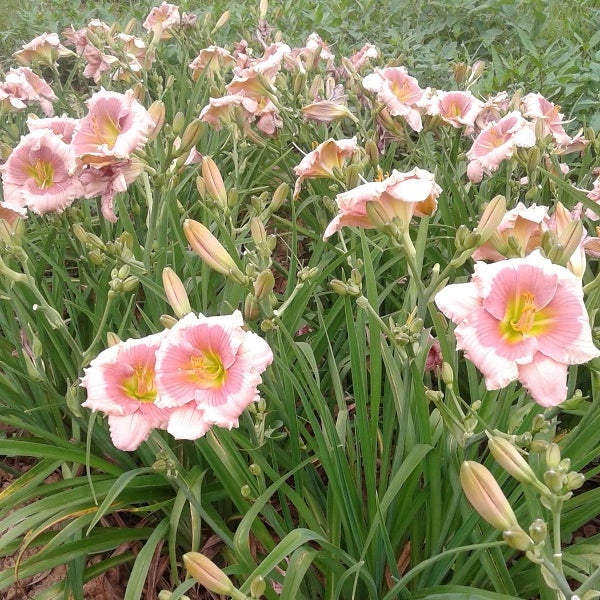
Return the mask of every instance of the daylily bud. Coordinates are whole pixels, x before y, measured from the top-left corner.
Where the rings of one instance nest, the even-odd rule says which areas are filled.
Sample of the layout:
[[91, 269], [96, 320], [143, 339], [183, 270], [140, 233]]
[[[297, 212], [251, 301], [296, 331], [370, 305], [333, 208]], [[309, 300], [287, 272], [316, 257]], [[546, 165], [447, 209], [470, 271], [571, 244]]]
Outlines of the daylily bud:
[[346, 189], [351, 189], [359, 185], [360, 178], [360, 174], [358, 165], [354, 164], [355, 165], [349, 165], [345, 170], [345, 181]]
[[530, 446], [530, 450], [531, 452], [540, 454], [544, 452], [546, 452], [548, 444], [545, 440], [541, 440], [537, 439], [532, 442]]
[[254, 321], [258, 317], [259, 311], [259, 306], [256, 300], [252, 294], [247, 294], [244, 305], [244, 319], [247, 321]]
[[471, 75], [469, 79], [474, 80], [480, 77], [482, 74], [485, 68], [485, 61], [481, 60], [479, 60], [474, 63], [473, 64], [471, 68]]
[[250, 223], [252, 239], [257, 246], [265, 243], [267, 238], [266, 230], [262, 222], [257, 217], [253, 217]]
[[566, 263], [580, 245], [583, 231], [583, 225], [580, 219], [572, 220], [561, 233], [559, 237], [559, 243], [563, 246], [564, 250], [563, 251], [562, 262]]
[[306, 75], [303, 73], [298, 73], [294, 80], [293, 90], [294, 96], [298, 96], [305, 86], [306, 80]]
[[274, 285], [275, 281], [272, 273], [268, 268], [259, 274], [254, 284], [254, 294], [257, 300], [261, 300], [265, 298], [272, 292]]
[[156, 101], [148, 108], [148, 112], [154, 122], [154, 127], [148, 136], [148, 142], [153, 141], [158, 135], [164, 123], [165, 119], [165, 106], [164, 102], [160, 101]]
[[202, 174], [208, 195], [224, 209], [227, 205], [227, 194], [221, 174], [215, 162], [209, 156], [203, 156], [201, 164]]
[[228, 21], [232, 13], [228, 10], [226, 10], [221, 16], [218, 20], [213, 29], [212, 33], [224, 26]]
[[323, 100], [321, 101], [315, 102], [301, 108], [304, 118], [308, 120], [314, 120], [320, 122], [328, 123], [346, 118], [356, 119], [349, 109], [344, 105], [336, 103], [332, 101]]
[[222, 570], [213, 562], [201, 553], [193, 552], [189, 552], [183, 556], [184, 563], [188, 573], [209, 591], [218, 594], [230, 596], [235, 589], [232, 582]]
[[178, 151], [178, 155], [182, 155], [185, 154], [195, 147], [201, 137], [204, 126], [203, 122], [199, 119], [195, 119], [186, 127], [183, 133], [180, 147]]
[[464, 62], [460, 62], [452, 65], [453, 73], [455, 82], [459, 85], [465, 81], [467, 72], [467, 66]]
[[203, 177], [199, 175], [198, 175], [196, 179], [196, 186], [197, 190], [200, 195], [201, 198], [204, 198], [206, 194], [206, 185]]
[[250, 589], [251, 597], [257, 599], [263, 596], [266, 589], [266, 583], [263, 577], [259, 576], [254, 578], [251, 584]]
[[207, 263], [210, 268], [225, 275], [231, 276], [236, 280], [245, 282], [246, 278], [237, 266], [235, 262], [225, 249], [207, 228], [199, 222], [187, 218], [183, 225], [184, 233], [193, 250]]
[[454, 376], [452, 366], [448, 363], [444, 361], [442, 364], [441, 375], [442, 379], [446, 385], [452, 385], [454, 380]]
[[547, 448], [546, 453], [546, 464], [549, 469], [556, 469], [561, 461], [561, 454], [560, 447], [554, 443], [550, 443]]
[[139, 83], [133, 87], [133, 96], [138, 102], [143, 103], [145, 96], [146, 89], [145, 88], [143, 84]]
[[308, 96], [310, 97], [321, 96], [323, 92], [323, 80], [320, 74], [316, 74], [314, 78], [309, 89]]
[[547, 533], [547, 529], [546, 524], [542, 519], [537, 519], [533, 521], [529, 528], [529, 536], [533, 539], [534, 543], [538, 544], [544, 541], [546, 537]]
[[507, 440], [499, 436], [492, 436], [488, 442], [488, 447], [493, 457], [504, 470], [517, 480], [523, 483], [532, 483], [538, 479], [529, 465], [514, 446]]
[[530, 174], [538, 167], [540, 163], [541, 157], [540, 149], [536, 146], [530, 149], [527, 161], [527, 169]]
[[460, 478], [464, 493], [477, 512], [490, 524], [501, 531], [519, 529], [519, 525], [512, 509], [501, 489], [489, 470], [482, 465], [472, 461], [464, 461], [460, 473]]
[[540, 140], [544, 138], [545, 136], [545, 130], [546, 126], [544, 120], [540, 118], [536, 120], [535, 127], [535, 133], [536, 139]]
[[572, 490], [579, 489], [583, 485], [585, 481], [585, 476], [581, 473], [575, 472], [571, 472], [566, 475], [565, 487], [570, 491]]
[[169, 315], [161, 315], [159, 318], [159, 323], [160, 321], [161, 325], [167, 329], [171, 329], [178, 321], [173, 316]]
[[273, 198], [269, 207], [269, 212], [273, 213], [278, 210], [288, 197], [290, 186], [284, 182], [278, 186], [273, 194]]
[[268, 9], [268, 0], [260, 0], [259, 7], [259, 16], [261, 19], [265, 19]]
[[235, 208], [235, 206], [237, 206], [239, 198], [237, 188], [233, 187], [228, 191], [227, 196], [227, 207], [231, 209]]
[[524, 552], [532, 548], [534, 544], [532, 539], [520, 528], [503, 531], [503, 540], [511, 547]]
[[544, 481], [551, 491], [555, 493], [561, 493], [563, 486], [563, 478], [561, 474], [557, 471], [553, 469], [548, 469], [544, 474]]
[[168, 302], [178, 318], [181, 318], [188, 314], [192, 311], [185, 288], [181, 280], [174, 271], [170, 267], [166, 267], [162, 273], [163, 284]]
[[389, 216], [385, 210], [380, 203], [372, 201], [368, 201], [366, 204], [366, 210], [367, 216], [371, 224], [377, 229], [383, 229], [390, 222]]
[[[158, 600], [170, 600], [173, 594], [171, 591], [163, 590], [161, 590], [158, 595]], [[179, 596], [180, 600], [190, 600], [189, 596], [184, 595], [180, 595], [182, 596]]]
[[185, 117], [182, 111], [178, 111], [173, 118], [172, 127], [173, 133], [178, 136], [182, 134], [185, 123]]
[[107, 347], [111, 347], [120, 343], [122, 341], [121, 340], [117, 334], [111, 331], [110, 330], [107, 334]]
[[335, 279], [328, 283], [330, 287], [336, 294], [341, 295], [347, 295], [348, 291], [347, 286], [343, 281], [336, 279]]
[[558, 471], [563, 474], [565, 474], [570, 470], [571, 462], [570, 458], [565, 458], [560, 461], [560, 462], [558, 466]]
[[483, 244], [488, 240], [497, 229], [506, 213], [506, 201], [503, 195], [497, 195], [489, 202], [484, 211], [476, 230], [481, 235], [480, 242]]

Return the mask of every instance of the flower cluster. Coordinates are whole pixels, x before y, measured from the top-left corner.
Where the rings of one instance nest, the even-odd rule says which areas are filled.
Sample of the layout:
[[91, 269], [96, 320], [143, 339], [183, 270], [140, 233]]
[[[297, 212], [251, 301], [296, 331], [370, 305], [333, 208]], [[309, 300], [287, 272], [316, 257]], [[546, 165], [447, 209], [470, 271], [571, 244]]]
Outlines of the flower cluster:
[[4, 199], [1, 206], [23, 216], [30, 210], [38, 214], [62, 211], [76, 199], [101, 196], [103, 216], [111, 221], [117, 221], [112, 206], [115, 194], [126, 190], [128, 185], [138, 177], [144, 166], [140, 160], [133, 157], [133, 153], [142, 148], [155, 124], [148, 112], [134, 97], [131, 91], [124, 94], [102, 90], [92, 96], [88, 102], [88, 115], [78, 120], [65, 117], [28, 120], [30, 133], [24, 136], [0, 169], [4, 191]]
[[259, 399], [257, 387], [262, 382], [261, 375], [274, 358], [267, 343], [256, 334], [244, 330], [241, 313], [237, 311], [228, 316], [207, 317], [190, 313], [179, 321], [169, 330], [140, 339], [131, 339], [112, 346], [102, 352], [92, 361], [80, 384], [87, 389], [87, 399], [83, 406], [107, 414], [112, 439], [115, 446], [124, 450], [134, 450], [147, 438], [153, 429], [165, 429], [177, 439], [196, 439], [201, 437], [213, 426], [229, 428], [238, 427], [238, 418], [247, 406]]

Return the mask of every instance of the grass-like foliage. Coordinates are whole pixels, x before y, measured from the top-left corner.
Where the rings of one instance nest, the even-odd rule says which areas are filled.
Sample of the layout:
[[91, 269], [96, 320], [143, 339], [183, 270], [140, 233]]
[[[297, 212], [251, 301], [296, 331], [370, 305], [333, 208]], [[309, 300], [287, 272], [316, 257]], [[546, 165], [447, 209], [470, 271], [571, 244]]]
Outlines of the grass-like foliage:
[[[183, 5], [175, 21], [142, 28], [151, 2], [135, 3], [138, 21], [129, 21], [128, 7], [105, 0], [93, 15], [87, 2], [36, 15], [40, 26], [59, 30], [61, 45], [30, 64], [52, 89], [26, 88], [24, 71], [8, 70], [30, 56], [5, 57], [6, 73], [0, 85], [0, 151], [3, 157], [0, 217], [0, 468], [12, 480], [0, 492], [0, 595], [14, 589], [22, 598], [83, 600], [85, 583], [118, 567], [129, 574], [124, 600], [204, 598], [204, 587], [224, 597], [313, 600], [596, 598], [600, 587], [600, 535], [583, 528], [600, 515], [600, 380], [595, 321], [600, 305], [600, 242], [594, 228], [600, 198], [597, 59], [600, 42], [592, 3], [567, 2], [582, 18], [565, 20], [558, 3], [472, 2], [359, 2], [289, 2], [217, 6], [213, 11]], [[31, 36], [18, 3], [3, 15], [6, 45]], [[145, 363], [128, 363], [132, 342], [159, 333]], [[90, 23], [78, 48], [61, 27], [83, 28], [93, 16], [108, 20], [112, 10], [119, 20], [106, 26]], [[43, 590], [31, 587], [32, 576], [65, 565], [64, 578]], [[214, 43], [229, 50], [206, 65], [189, 64]], [[207, 107], [241, 89], [233, 105], [213, 117]], [[42, 118], [52, 113], [77, 120], [46, 130]], [[350, 58], [367, 40], [375, 45], [363, 64]], [[26, 458], [27, 470], [15, 469], [14, 457]], [[320, 37], [303, 44], [317, 22]], [[174, 368], [175, 352], [190, 354]]]

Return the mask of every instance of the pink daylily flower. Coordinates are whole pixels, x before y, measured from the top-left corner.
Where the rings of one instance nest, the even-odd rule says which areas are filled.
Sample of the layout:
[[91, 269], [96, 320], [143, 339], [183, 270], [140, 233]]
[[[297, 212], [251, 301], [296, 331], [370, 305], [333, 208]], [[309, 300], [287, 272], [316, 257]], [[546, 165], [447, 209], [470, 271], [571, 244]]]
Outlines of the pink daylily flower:
[[380, 53], [379, 49], [375, 46], [367, 42], [362, 48], [350, 57], [350, 62], [356, 71], [359, 71], [363, 66], [369, 62], [369, 59], [376, 59], [379, 57]]
[[476, 129], [480, 131], [484, 129], [492, 123], [500, 120], [508, 111], [510, 103], [510, 98], [506, 91], [502, 91], [487, 99], [483, 104], [475, 122]]
[[62, 45], [56, 33], [43, 33], [32, 40], [28, 43], [22, 46], [22, 49], [14, 53], [13, 56], [20, 65], [29, 66], [33, 63], [39, 63], [47, 65], [51, 65], [57, 62], [58, 58], [72, 53]]
[[483, 106], [482, 102], [473, 96], [471, 92], [455, 91], [438, 91], [431, 99], [427, 108], [426, 113], [432, 115], [439, 115], [444, 122], [458, 129], [466, 127], [468, 131], [473, 129], [475, 120]]
[[157, 405], [159, 398], [156, 383], [155, 356], [161, 342], [166, 334], [160, 333], [140, 339], [130, 339], [108, 348], [99, 354], [90, 364], [81, 380], [81, 384], [87, 391], [87, 398], [82, 406], [107, 414], [111, 437], [114, 445], [121, 450], [133, 451], [148, 438], [154, 428], [166, 429], [170, 411]]
[[62, 117], [39, 118], [28, 118], [27, 123], [30, 132], [41, 130], [49, 130], [62, 139], [67, 144], [71, 143], [74, 130], [78, 122], [78, 120], [63, 115]]
[[536, 142], [534, 127], [524, 119], [519, 111], [512, 111], [498, 121], [487, 126], [474, 141], [472, 147], [466, 154], [470, 161], [467, 171], [468, 176], [471, 181], [480, 182], [484, 173], [490, 173], [496, 170], [504, 160], [511, 158], [518, 147], [530, 148], [534, 146]]
[[24, 136], [10, 155], [6, 163], [0, 167], [4, 189], [4, 199], [3, 206], [25, 216], [27, 208], [38, 214], [49, 212], [61, 212], [76, 199], [83, 196], [83, 189], [77, 177], [73, 172], [75, 168], [75, 161], [69, 145], [49, 130], [41, 129]]
[[429, 95], [429, 89], [422, 89], [415, 78], [409, 75], [405, 67], [392, 67], [383, 69], [376, 68], [374, 73], [366, 76], [363, 80], [363, 86], [366, 90], [376, 93], [378, 101], [385, 105], [390, 115], [403, 117], [411, 128], [417, 132], [422, 131], [422, 122], [420, 109], [425, 106]]
[[560, 107], [551, 102], [539, 93], [531, 93], [526, 95], [523, 99], [524, 115], [533, 119], [541, 120], [544, 126], [544, 135], [551, 135], [558, 146], [563, 146], [571, 143], [571, 139], [566, 132], [563, 126], [564, 120], [564, 115], [559, 112]]
[[566, 382], [568, 365], [584, 363], [600, 355], [592, 340], [589, 318], [584, 304], [581, 282], [565, 268], [554, 264], [535, 251], [528, 256], [490, 264], [478, 262], [471, 282], [449, 285], [436, 295], [435, 302], [440, 310], [457, 325], [455, 332], [457, 345], [484, 375], [487, 389], [500, 389], [518, 379], [537, 403], [543, 406], [555, 406], [566, 400], [567, 390]]
[[394, 170], [388, 178], [380, 182], [372, 182], [364, 184], [344, 193], [337, 195], [338, 215], [330, 222], [325, 231], [323, 238], [325, 240], [345, 226], [354, 226], [373, 229], [375, 225], [370, 221], [367, 211], [367, 202], [376, 202], [387, 216], [388, 221], [392, 221], [394, 217], [400, 218], [406, 226], [414, 216], [423, 216], [433, 214], [437, 207], [437, 199], [442, 190], [440, 186], [435, 183], [434, 175], [428, 171], [419, 168], [415, 168], [409, 172], [403, 173]]
[[261, 374], [273, 360], [271, 349], [265, 341], [257, 335], [242, 329], [243, 321], [240, 311], [236, 311], [230, 316], [207, 317], [190, 313], [178, 321], [170, 331], [157, 352], [157, 384], [160, 395], [157, 406], [172, 409], [167, 429], [176, 439], [195, 439], [202, 436], [213, 425], [229, 428], [237, 427], [240, 414], [252, 403], [258, 400], [257, 386], [262, 382]]
[[102, 90], [96, 93], [87, 101], [88, 113], [84, 118], [80, 120], [75, 130], [72, 143], [74, 151], [83, 162], [88, 164], [103, 165], [129, 158], [130, 154], [139, 149], [146, 143], [149, 133], [155, 125], [147, 110], [135, 99], [131, 89], [124, 94]]
[[53, 116], [54, 112], [53, 103], [58, 99], [46, 81], [35, 74], [32, 70], [27, 67], [22, 67], [15, 69], [11, 69], [5, 79], [3, 89], [9, 90], [14, 97], [18, 98], [27, 104], [34, 102], [38, 102], [45, 115], [49, 117]]
[[153, 7], [143, 23], [143, 27], [148, 30], [152, 30], [157, 38], [161, 40], [169, 39], [172, 35], [170, 30], [181, 25], [181, 16], [177, 6], [163, 1], [159, 7]]
[[258, 101], [254, 98], [249, 97], [242, 93], [232, 94], [219, 98], [209, 98], [209, 104], [202, 109], [199, 118], [208, 123], [217, 130], [221, 130], [223, 122], [228, 123], [235, 121], [235, 116], [234, 111], [239, 110], [243, 121], [245, 125], [249, 124], [254, 118], [259, 106]]
[[330, 139], [322, 143], [304, 157], [298, 165], [294, 167], [294, 171], [298, 178], [295, 185], [294, 192], [294, 198], [298, 197], [303, 179], [321, 177], [330, 178], [334, 178], [334, 168], [341, 171], [346, 161], [356, 155], [359, 151], [355, 138], [336, 140]]
[[192, 71], [192, 80], [197, 81], [203, 72], [208, 69], [209, 73], [219, 72], [224, 66], [231, 66], [235, 64], [235, 60], [229, 51], [223, 48], [213, 45], [201, 50], [199, 54], [188, 66]]

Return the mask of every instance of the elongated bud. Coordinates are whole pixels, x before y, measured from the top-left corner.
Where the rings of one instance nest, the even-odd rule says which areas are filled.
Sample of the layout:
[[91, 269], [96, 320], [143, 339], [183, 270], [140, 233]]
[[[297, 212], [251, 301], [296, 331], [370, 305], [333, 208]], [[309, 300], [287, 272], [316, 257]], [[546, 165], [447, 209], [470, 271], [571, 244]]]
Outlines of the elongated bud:
[[201, 198], [204, 199], [204, 198], [206, 194], [206, 185], [204, 180], [202, 176], [198, 175], [196, 179], [196, 187]]
[[372, 225], [377, 229], [382, 229], [388, 224], [390, 220], [389, 216], [381, 204], [377, 202], [373, 201], [366, 202], [366, 210], [367, 216]]
[[506, 201], [503, 195], [497, 195], [489, 202], [484, 211], [476, 230], [481, 236], [480, 241], [483, 245], [496, 231], [506, 213]]
[[253, 294], [247, 294], [244, 305], [244, 317], [245, 321], [253, 321], [258, 318], [259, 310], [259, 306], [257, 301]]
[[568, 260], [578, 248], [581, 242], [583, 231], [583, 225], [581, 220], [577, 219], [570, 222], [567, 226], [561, 233], [559, 237], [559, 242], [564, 248], [563, 253], [562, 262], [566, 263]]
[[185, 288], [181, 280], [174, 271], [169, 267], [167, 267], [163, 270], [162, 275], [163, 285], [167, 296], [167, 300], [178, 318], [181, 318], [188, 314], [192, 311]]
[[546, 450], [546, 464], [549, 469], [555, 469], [559, 466], [561, 459], [561, 454], [560, 447], [554, 443], [550, 443]]
[[258, 246], [262, 244], [266, 243], [267, 237], [266, 231], [264, 226], [262, 222], [257, 217], [253, 217], [250, 224], [251, 228], [251, 233], [254, 243]]
[[379, 165], [379, 151], [376, 143], [372, 140], [368, 140], [365, 146], [365, 151], [368, 157], [370, 165], [375, 168]]
[[133, 96], [138, 102], [143, 103], [145, 97], [146, 89], [143, 84], [139, 83], [133, 87]]
[[259, 16], [261, 19], [265, 19], [268, 9], [268, 0], [260, 0], [259, 7]]
[[166, 329], [170, 329], [175, 325], [176, 325], [178, 321], [173, 316], [169, 315], [162, 315], [159, 317], [159, 321], [164, 328]]
[[195, 147], [201, 137], [204, 126], [203, 122], [199, 119], [196, 119], [189, 123], [182, 134], [181, 143], [178, 153], [180, 155], [186, 154], [194, 147]]
[[255, 282], [254, 287], [254, 294], [257, 300], [261, 300], [267, 297], [272, 292], [274, 285], [275, 281], [272, 273], [268, 268], [259, 274]]
[[540, 149], [536, 145], [530, 149], [527, 161], [527, 169], [529, 173], [533, 173], [540, 163], [541, 157]]
[[565, 478], [565, 486], [569, 491], [573, 490], [578, 489], [583, 486], [585, 481], [585, 477], [582, 473], [574, 472], [569, 472]]
[[482, 74], [485, 68], [485, 63], [483, 60], [479, 60], [474, 63], [473, 64], [471, 68], [471, 75], [469, 79], [474, 80], [480, 77]]
[[293, 90], [294, 96], [299, 96], [300, 92], [304, 90], [306, 82], [306, 75], [303, 73], [299, 73], [294, 77]]
[[231, 14], [230, 10], [226, 10], [221, 16], [218, 20], [214, 27], [212, 31], [213, 33], [222, 27], [229, 21]]
[[460, 478], [464, 493], [469, 501], [478, 513], [490, 524], [501, 531], [519, 529], [518, 522], [509, 503], [490, 471], [482, 465], [472, 461], [464, 461], [460, 473]]
[[274, 213], [281, 207], [288, 197], [290, 188], [288, 184], [284, 182], [278, 186], [273, 194], [273, 197], [269, 207], [269, 212]]
[[111, 331], [110, 330], [107, 334], [107, 347], [111, 347], [120, 343], [122, 341], [121, 340], [117, 334]]
[[175, 115], [172, 122], [172, 128], [173, 132], [176, 136], [180, 136], [183, 131], [185, 123], [185, 117], [182, 111], [178, 111]]
[[504, 470], [517, 480], [523, 483], [532, 483], [538, 479], [529, 465], [514, 446], [507, 440], [499, 436], [492, 436], [488, 442], [488, 447], [493, 457]]
[[452, 385], [454, 380], [454, 376], [452, 366], [448, 363], [444, 361], [442, 364], [441, 375], [442, 379], [446, 385]]
[[463, 62], [461, 62], [452, 64], [453, 73], [455, 82], [459, 85], [465, 81], [467, 73], [467, 65]]
[[154, 123], [154, 127], [150, 133], [148, 137], [148, 142], [152, 141], [157, 137], [163, 126], [165, 119], [165, 106], [164, 102], [160, 101], [155, 101], [148, 109], [148, 113], [149, 113]]
[[184, 564], [189, 574], [209, 591], [218, 594], [230, 596], [235, 589], [232, 582], [222, 570], [213, 562], [201, 553], [193, 552], [189, 552], [183, 556]]
[[507, 530], [503, 531], [503, 540], [512, 548], [525, 552], [534, 546], [533, 540], [529, 537], [525, 531], [520, 528]]
[[203, 156], [201, 164], [202, 174], [207, 193], [211, 198], [223, 208], [227, 208], [227, 194], [221, 174], [215, 162], [209, 156]]

